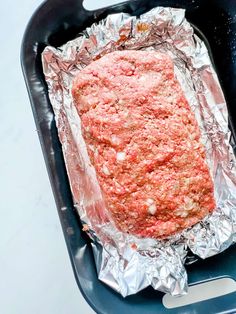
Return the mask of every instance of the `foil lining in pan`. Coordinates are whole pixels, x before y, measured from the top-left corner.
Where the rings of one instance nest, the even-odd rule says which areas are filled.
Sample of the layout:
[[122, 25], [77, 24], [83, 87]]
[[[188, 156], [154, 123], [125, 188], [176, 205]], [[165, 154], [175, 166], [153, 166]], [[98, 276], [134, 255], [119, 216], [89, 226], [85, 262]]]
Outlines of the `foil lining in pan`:
[[[189, 251], [202, 258], [210, 257], [224, 250], [234, 242], [236, 234], [236, 174], [235, 159], [230, 142], [231, 135], [228, 126], [228, 120], [226, 103], [206, 47], [203, 41], [194, 33], [194, 29], [185, 18], [185, 11], [181, 9], [158, 7], [137, 18], [124, 13], [110, 15], [105, 19], [85, 30], [82, 35], [59, 48], [47, 46], [42, 55], [43, 68], [49, 91], [49, 95], [54, 112], [75, 205], [86, 230], [94, 241], [92, 245], [99, 279], [124, 296], [136, 293], [150, 285], [155, 289], [175, 295], [180, 295], [187, 292], [187, 274], [184, 266]], [[124, 49], [157, 50], [169, 54], [174, 62], [176, 76], [180, 83], [195, 115], [201, 129], [202, 141], [206, 149], [207, 161], [214, 183], [214, 191], [217, 207], [213, 214], [191, 228], [165, 240], [141, 239], [131, 235], [124, 234], [116, 229], [113, 223], [109, 222], [109, 214], [105, 208], [94, 168], [90, 164], [84, 141], [81, 135], [80, 120], [72, 101], [71, 88], [73, 79], [79, 71], [94, 60], [109, 52]], [[195, 259], [190, 258], [191, 262]]]

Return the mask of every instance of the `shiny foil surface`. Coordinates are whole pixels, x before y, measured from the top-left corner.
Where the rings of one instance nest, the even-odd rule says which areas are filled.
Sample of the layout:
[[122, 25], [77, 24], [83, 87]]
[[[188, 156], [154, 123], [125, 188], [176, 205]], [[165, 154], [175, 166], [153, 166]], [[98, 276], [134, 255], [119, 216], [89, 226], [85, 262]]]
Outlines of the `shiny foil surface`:
[[[133, 294], [150, 285], [155, 289], [175, 295], [186, 294], [188, 285], [185, 263], [196, 261], [195, 255], [205, 259], [219, 253], [228, 247], [234, 242], [236, 235], [236, 174], [235, 159], [231, 145], [231, 134], [228, 127], [228, 117], [226, 103], [215, 71], [209, 56], [205, 43], [194, 33], [194, 29], [185, 18], [185, 11], [180, 9], [157, 7], [137, 18], [124, 13], [110, 15], [105, 19], [87, 29], [77, 38], [67, 43], [60, 48], [46, 47], [42, 55], [43, 68], [48, 87], [50, 100], [53, 108], [75, 205], [84, 226], [83, 230], [87, 232], [93, 240], [92, 246], [99, 279], [124, 296]], [[128, 49], [157, 50], [169, 54], [174, 62], [176, 76], [195, 115], [201, 130], [202, 141], [206, 149], [207, 161], [214, 184], [214, 191], [217, 207], [213, 213], [202, 221], [181, 233], [164, 240], [146, 239], [125, 234], [116, 229], [104, 204], [94, 168], [90, 162], [81, 132], [80, 119], [72, 100], [71, 89], [73, 79], [82, 68], [109, 52], [116, 50], [126, 50]]]

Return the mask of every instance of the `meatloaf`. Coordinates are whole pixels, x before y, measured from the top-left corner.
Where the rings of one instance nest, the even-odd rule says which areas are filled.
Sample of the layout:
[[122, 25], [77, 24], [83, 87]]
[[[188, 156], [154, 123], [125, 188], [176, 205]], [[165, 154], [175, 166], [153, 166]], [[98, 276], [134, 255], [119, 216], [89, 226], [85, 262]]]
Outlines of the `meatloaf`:
[[197, 223], [214, 210], [215, 204], [213, 192], [213, 184], [206, 161], [205, 150], [200, 140], [200, 130], [194, 115], [174, 74], [174, 67], [171, 59], [168, 55], [156, 52], [136, 51], [128, 50], [109, 53], [89, 65], [79, 72], [73, 83], [72, 92], [75, 105], [81, 119], [82, 131], [92, 165], [94, 165], [107, 208], [119, 230], [142, 237], [163, 238], [180, 231]]

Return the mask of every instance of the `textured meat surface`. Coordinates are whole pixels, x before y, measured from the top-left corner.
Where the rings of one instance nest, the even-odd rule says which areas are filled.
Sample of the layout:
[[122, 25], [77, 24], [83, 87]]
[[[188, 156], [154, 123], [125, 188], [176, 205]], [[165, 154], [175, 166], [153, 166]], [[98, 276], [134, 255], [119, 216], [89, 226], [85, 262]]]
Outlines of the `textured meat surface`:
[[72, 91], [77, 110], [81, 118], [82, 130], [90, 159], [95, 168], [107, 207], [119, 229], [143, 237], [163, 238], [193, 225], [212, 212], [215, 206], [213, 191], [213, 185], [205, 159], [205, 153], [204, 148], [200, 141], [200, 131], [193, 113], [183, 94], [179, 84], [175, 78], [172, 60], [167, 55], [156, 52], [134, 51], [119, 51], [110, 53], [95, 61], [81, 71], [74, 81]]

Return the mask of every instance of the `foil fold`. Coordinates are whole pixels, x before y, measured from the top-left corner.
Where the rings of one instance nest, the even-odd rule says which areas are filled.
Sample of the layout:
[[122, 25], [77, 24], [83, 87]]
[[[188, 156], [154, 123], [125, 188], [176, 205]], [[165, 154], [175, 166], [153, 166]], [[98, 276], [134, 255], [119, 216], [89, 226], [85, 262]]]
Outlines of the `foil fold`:
[[[71, 188], [76, 208], [84, 225], [84, 229], [93, 240], [92, 246], [99, 279], [124, 296], [136, 293], [150, 285], [157, 290], [175, 295], [181, 295], [187, 293], [187, 274], [184, 264], [196, 261], [195, 255], [201, 258], [206, 258], [221, 252], [234, 243], [236, 236], [236, 165], [231, 143], [232, 139], [228, 124], [228, 115], [225, 99], [205, 43], [196, 35], [194, 29], [185, 18], [185, 11], [181, 9], [157, 7], [137, 18], [124, 13], [114, 14], [86, 29], [81, 36], [58, 48], [47, 46], [42, 55], [43, 68], [48, 88], [50, 100], [53, 108]], [[214, 182], [214, 191], [217, 207], [213, 214], [181, 233], [164, 240], [146, 239], [141, 239], [131, 235], [124, 234], [115, 228], [104, 205], [94, 169], [90, 163], [85, 144], [81, 134], [80, 119], [72, 102], [71, 89], [73, 79], [82, 68], [109, 52], [125, 49], [157, 50], [168, 54], [173, 58], [175, 69], [175, 74], [195, 115], [201, 130], [201, 139], [206, 149], [207, 162]]]

